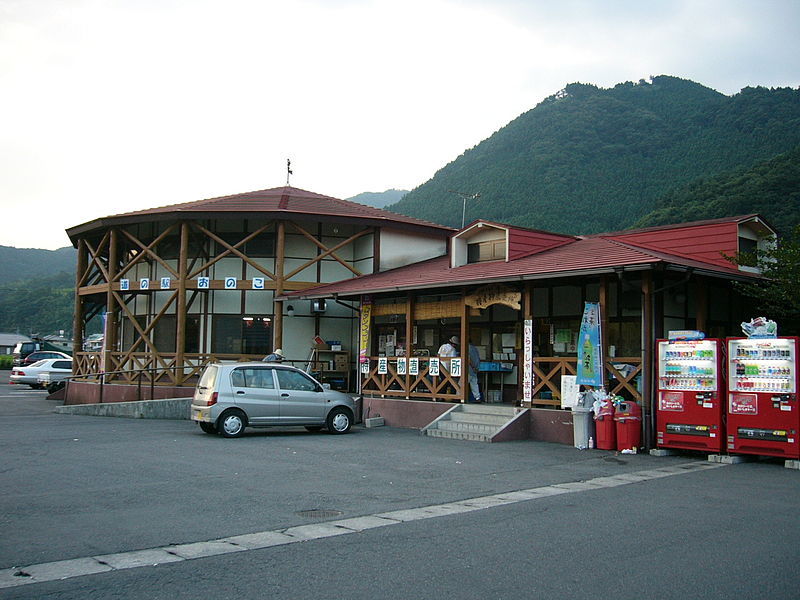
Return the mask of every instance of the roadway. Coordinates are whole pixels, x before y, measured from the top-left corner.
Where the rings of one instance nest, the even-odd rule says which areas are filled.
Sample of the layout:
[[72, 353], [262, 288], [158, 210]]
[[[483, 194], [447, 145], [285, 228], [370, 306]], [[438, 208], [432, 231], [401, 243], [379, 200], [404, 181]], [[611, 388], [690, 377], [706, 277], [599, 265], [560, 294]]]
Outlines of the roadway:
[[800, 472], [783, 468], [782, 461], [766, 459], [735, 465], [717, 465], [691, 454], [660, 458], [575, 448], [538, 442], [487, 444], [427, 438], [405, 429], [356, 427], [349, 435], [310, 434], [301, 429], [251, 432], [237, 441], [204, 434], [190, 421], [157, 421], [56, 415], [46, 393], [9, 385], [0, 377], [0, 451], [0, 598], [293, 598], [570, 598], [598, 595], [621, 599], [662, 598], [799, 597], [795, 572], [799, 558]]

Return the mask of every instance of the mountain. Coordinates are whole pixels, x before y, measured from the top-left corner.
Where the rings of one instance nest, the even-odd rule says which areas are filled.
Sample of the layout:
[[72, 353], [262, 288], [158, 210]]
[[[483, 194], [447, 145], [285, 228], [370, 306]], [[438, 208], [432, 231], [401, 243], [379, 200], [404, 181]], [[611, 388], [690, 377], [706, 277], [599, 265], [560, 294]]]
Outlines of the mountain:
[[645, 227], [676, 223], [694, 220], [709, 219], [753, 213], [762, 213], [781, 235], [788, 235], [800, 222], [800, 145], [792, 150], [767, 161], [761, 162], [750, 168], [737, 169], [712, 178], [698, 180], [667, 193], [657, 201], [658, 208], [641, 218], [634, 226]]
[[438, 171], [429, 181], [409, 192], [403, 199], [387, 208], [393, 211], [453, 226], [460, 226], [462, 199], [448, 190], [481, 196], [467, 204], [467, 222], [481, 218], [564, 233], [589, 233], [627, 228], [657, 208], [658, 199], [673, 189], [702, 177], [709, 178], [737, 168], [747, 168], [800, 145], [800, 89], [749, 87], [730, 97], [691, 81], [662, 75], [647, 81], [622, 83], [606, 90], [590, 84], [574, 83], [540, 103]]
[[357, 195], [346, 200], [368, 205], [377, 208], [384, 208], [389, 205], [397, 202], [403, 198], [408, 192], [407, 190], [402, 190], [390, 189], [383, 192], [365, 192]]
[[56, 250], [30, 249], [23, 249], [5, 246], [0, 246], [0, 284], [5, 287], [7, 283], [41, 277], [51, 276], [63, 272], [68, 272], [74, 278], [77, 256], [77, 251], [71, 247], [67, 247]]

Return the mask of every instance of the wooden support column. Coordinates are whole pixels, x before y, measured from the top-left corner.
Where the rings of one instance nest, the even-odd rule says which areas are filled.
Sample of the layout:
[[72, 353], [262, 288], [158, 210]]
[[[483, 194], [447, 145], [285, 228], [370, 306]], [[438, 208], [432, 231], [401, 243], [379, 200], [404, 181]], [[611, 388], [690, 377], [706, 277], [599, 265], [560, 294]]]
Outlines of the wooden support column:
[[652, 273], [648, 271], [643, 274], [642, 279], [642, 379], [642, 409], [643, 431], [643, 442], [646, 448], [653, 447], [654, 415], [654, 382], [653, 378], [654, 364], [655, 325], [653, 283]]
[[406, 373], [403, 386], [406, 393], [405, 397], [408, 399], [412, 396], [412, 390], [409, 389], [411, 385], [411, 377], [409, 374], [409, 359], [413, 356], [414, 348], [413, 340], [414, 314], [414, 298], [412, 294], [408, 292], [406, 300]]
[[[599, 289], [599, 298], [601, 321], [601, 344], [602, 354], [607, 362], [610, 358], [609, 354], [608, 335], [608, 277], [604, 275], [601, 278]], [[604, 382], [608, 373], [605, 372], [605, 365], [603, 365], [604, 373]]]
[[461, 375], [460, 379], [461, 383], [461, 402], [466, 403], [468, 397], [469, 349], [469, 309], [466, 303], [466, 289], [462, 289], [460, 310], [461, 312], [460, 335], [461, 346], [459, 354], [461, 358]]
[[84, 309], [79, 287], [87, 269], [88, 261], [87, 249], [84, 241], [81, 238], [78, 243], [78, 250], [76, 270], [76, 278], [75, 301], [73, 323], [73, 354], [76, 358], [83, 349], [83, 340], [85, 336]]
[[[277, 224], [275, 271], [276, 288], [274, 293], [276, 297], [284, 292], [284, 270], [285, 248], [285, 221], [279, 220]], [[273, 350], [283, 347], [283, 323], [284, 301], [273, 300], [274, 321], [273, 344]]]
[[113, 295], [113, 284], [116, 278], [118, 267], [118, 245], [119, 241], [118, 230], [115, 228], [110, 230], [108, 253], [107, 281], [106, 316], [104, 331], [105, 365], [105, 371], [111, 371], [118, 370], [112, 359], [112, 355], [117, 349], [117, 336], [118, 312], [115, 299]]
[[181, 227], [178, 271], [179, 275], [177, 286], [176, 321], [176, 364], [178, 368], [175, 375], [176, 385], [182, 386], [186, 377], [185, 370], [181, 368], [185, 363], [187, 305], [186, 296], [188, 265], [189, 227], [188, 222], [182, 222]]

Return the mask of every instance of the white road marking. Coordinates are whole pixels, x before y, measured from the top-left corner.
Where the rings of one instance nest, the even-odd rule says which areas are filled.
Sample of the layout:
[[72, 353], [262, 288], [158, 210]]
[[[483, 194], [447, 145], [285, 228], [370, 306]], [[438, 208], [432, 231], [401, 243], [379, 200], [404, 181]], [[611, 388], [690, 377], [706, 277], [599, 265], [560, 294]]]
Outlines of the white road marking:
[[693, 462], [679, 465], [553, 485], [502, 493], [441, 504], [388, 512], [315, 524], [296, 526], [280, 530], [259, 532], [213, 540], [37, 564], [19, 568], [0, 570], [0, 589], [118, 570], [154, 566], [162, 564], [313, 540], [363, 531], [369, 529], [418, 520], [469, 512], [510, 504], [529, 501], [556, 495], [589, 491], [727, 466], [720, 463]]

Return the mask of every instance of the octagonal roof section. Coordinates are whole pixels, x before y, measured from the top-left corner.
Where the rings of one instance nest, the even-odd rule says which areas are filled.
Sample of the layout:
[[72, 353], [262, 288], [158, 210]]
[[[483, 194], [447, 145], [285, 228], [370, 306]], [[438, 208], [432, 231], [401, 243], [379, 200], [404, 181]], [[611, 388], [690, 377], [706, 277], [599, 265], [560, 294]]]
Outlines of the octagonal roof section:
[[310, 219], [344, 223], [356, 223], [375, 226], [386, 226], [446, 237], [454, 232], [453, 228], [389, 211], [288, 186], [280, 187], [153, 208], [103, 217], [66, 229], [67, 233], [72, 241], [95, 230], [100, 230], [111, 226], [153, 221], [197, 219], [246, 218], [286, 216], [306, 217]]

